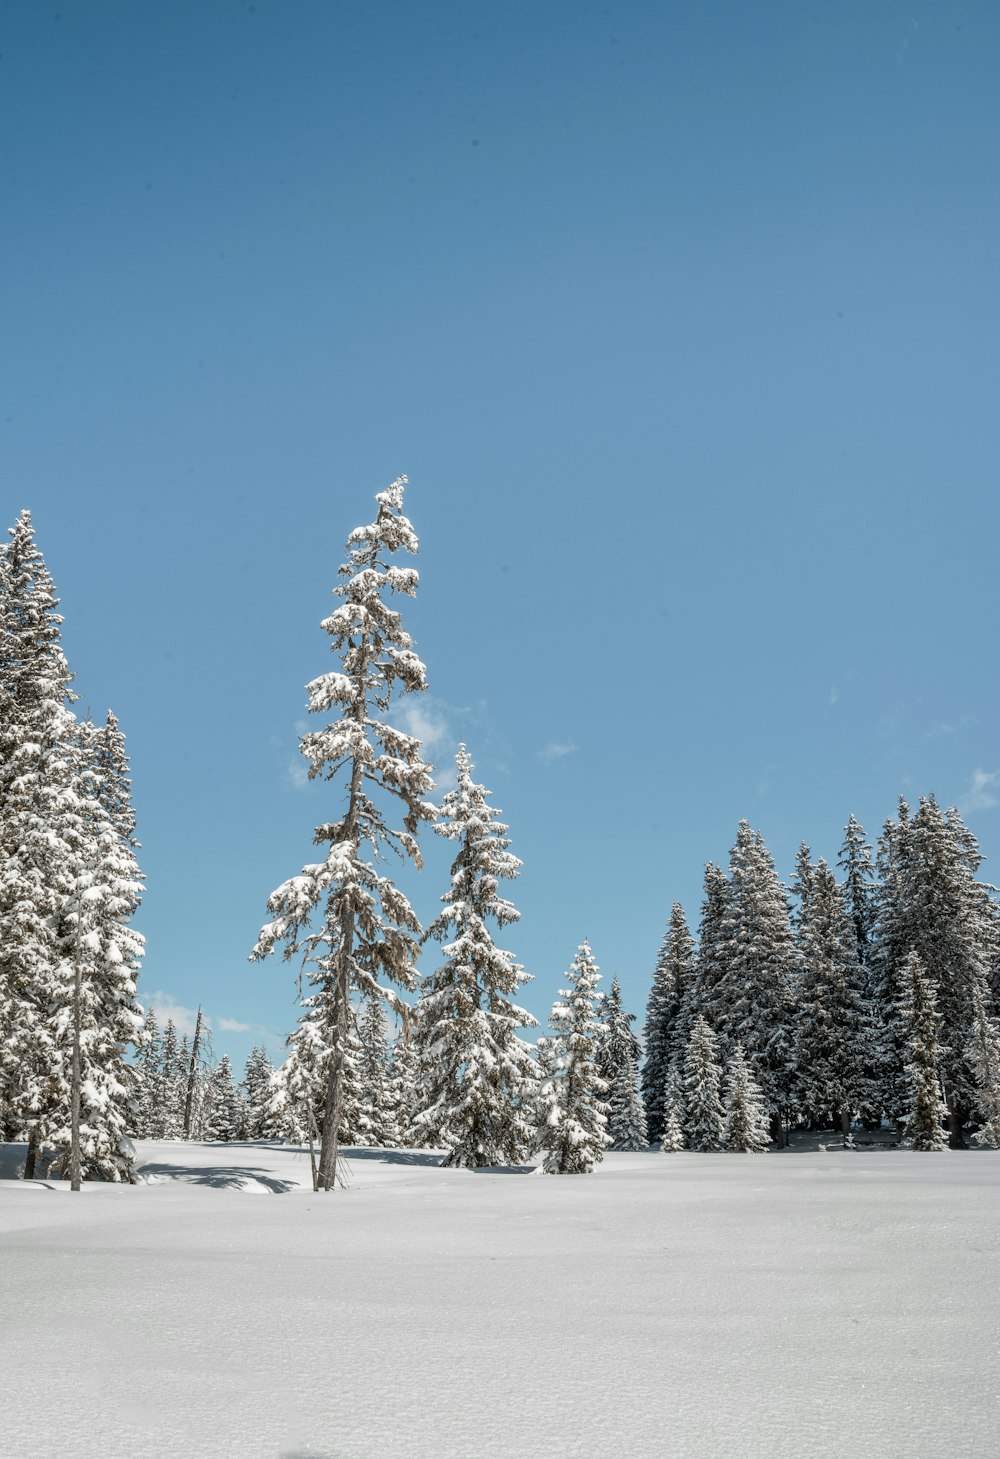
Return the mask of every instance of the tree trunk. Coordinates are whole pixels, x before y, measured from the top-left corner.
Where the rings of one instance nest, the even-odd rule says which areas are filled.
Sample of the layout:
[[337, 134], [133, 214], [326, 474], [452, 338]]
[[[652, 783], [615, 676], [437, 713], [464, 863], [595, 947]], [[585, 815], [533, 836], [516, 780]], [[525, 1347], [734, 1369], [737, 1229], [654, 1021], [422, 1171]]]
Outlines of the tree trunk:
[[343, 1073], [346, 1044], [349, 992], [345, 957], [341, 959], [341, 966], [337, 972], [334, 999], [334, 1031], [335, 1043], [330, 1062], [327, 1084], [319, 1165], [318, 1190], [331, 1191], [335, 1188], [339, 1132], [343, 1108]]
[[785, 1142], [783, 1126], [780, 1112], [774, 1110], [770, 1116], [770, 1137], [772, 1142], [776, 1148], [781, 1149], [785, 1147]]
[[81, 998], [82, 970], [77, 959], [74, 978], [71, 1113], [70, 1174], [70, 1187], [72, 1192], [79, 1192], [81, 1187], [80, 1117], [81, 1111]]
[[[346, 1045], [350, 992], [350, 964], [354, 942], [354, 908], [352, 898], [342, 888], [343, 902], [340, 917], [340, 936], [334, 990], [334, 1047], [328, 1074], [320, 1155], [318, 1189], [331, 1192], [335, 1187], [339, 1132], [343, 1108], [343, 1074]], [[357, 815], [363, 780], [363, 763], [360, 756], [355, 756], [352, 765], [352, 775], [347, 813], [342, 826], [342, 837], [353, 842], [356, 833]], [[366, 705], [364, 695], [360, 691], [356, 697], [355, 717], [363, 727]], [[359, 675], [362, 686], [364, 681], [364, 665]]]
[[29, 1133], [25, 1163], [24, 1180], [34, 1180], [39, 1145], [37, 1129], [33, 1127]]
[[948, 1089], [946, 1097], [948, 1114], [947, 1118], [948, 1128], [948, 1143], [950, 1149], [967, 1149], [968, 1145], [964, 1138], [963, 1127], [967, 1113], [952, 1089]]
[[840, 1125], [845, 1146], [852, 1144], [851, 1127], [851, 1114], [849, 1108], [845, 1107], [840, 1112]]
[[183, 1125], [183, 1135], [185, 1139], [190, 1139], [193, 1098], [202, 1025], [202, 1012], [199, 1004], [197, 1015], [188, 1075]]

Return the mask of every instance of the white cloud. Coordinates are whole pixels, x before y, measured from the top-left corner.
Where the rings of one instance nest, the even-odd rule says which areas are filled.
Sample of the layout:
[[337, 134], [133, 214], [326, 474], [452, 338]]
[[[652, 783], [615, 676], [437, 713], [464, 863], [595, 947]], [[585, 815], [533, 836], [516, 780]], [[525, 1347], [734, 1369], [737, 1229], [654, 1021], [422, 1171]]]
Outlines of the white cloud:
[[960, 809], [963, 816], [976, 811], [993, 809], [1000, 804], [1000, 771], [988, 772], [978, 768], [973, 771], [969, 786], [960, 801]]
[[437, 746], [445, 746], [451, 741], [452, 737], [447, 715], [441, 702], [423, 697], [419, 699], [408, 699], [399, 704], [395, 717], [404, 731], [420, 740], [425, 751], [432, 753]]
[[[170, 994], [160, 991], [153, 991], [145, 996], [140, 995], [144, 1007], [151, 1008], [161, 1029], [168, 1020], [172, 1020], [179, 1033], [193, 1038], [198, 1011], [179, 1004]], [[205, 1018], [203, 1014], [203, 1028]]]
[[[289, 755], [285, 763], [285, 776], [287, 783], [297, 790], [301, 790], [309, 785], [309, 763], [297, 748]], [[304, 721], [300, 720], [295, 723], [294, 730], [297, 738], [300, 740], [310, 726]]]
[[537, 758], [545, 764], [550, 764], [575, 752], [577, 748], [574, 742], [567, 741], [551, 741], [537, 752]]
[[217, 1021], [217, 1025], [220, 1030], [229, 1032], [240, 1033], [249, 1031], [251, 1026], [237, 1020], [225, 1017], [220, 1017]]

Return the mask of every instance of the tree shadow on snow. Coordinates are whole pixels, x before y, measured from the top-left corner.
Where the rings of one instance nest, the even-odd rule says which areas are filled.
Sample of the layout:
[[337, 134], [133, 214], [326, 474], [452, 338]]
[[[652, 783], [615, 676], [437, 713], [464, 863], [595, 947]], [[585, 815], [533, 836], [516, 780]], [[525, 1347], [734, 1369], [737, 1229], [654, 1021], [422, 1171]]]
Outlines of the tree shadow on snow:
[[433, 1153], [377, 1147], [341, 1147], [340, 1155], [351, 1164], [355, 1161], [377, 1161], [381, 1163], [431, 1167], [440, 1165], [444, 1155], [439, 1152]]
[[283, 1194], [299, 1187], [300, 1183], [278, 1179], [265, 1173], [259, 1168], [229, 1165], [213, 1167], [209, 1166], [188, 1166], [171, 1163], [145, 1163], [137, 1169], [137, 1177], [141, 1182], [152, 1177], [183, 1181], [190, 1184], [203, 1185], [218, 1189], [244, 1189], [248, 1186], [256, 1185], [264, 1187], [274, 1194]]

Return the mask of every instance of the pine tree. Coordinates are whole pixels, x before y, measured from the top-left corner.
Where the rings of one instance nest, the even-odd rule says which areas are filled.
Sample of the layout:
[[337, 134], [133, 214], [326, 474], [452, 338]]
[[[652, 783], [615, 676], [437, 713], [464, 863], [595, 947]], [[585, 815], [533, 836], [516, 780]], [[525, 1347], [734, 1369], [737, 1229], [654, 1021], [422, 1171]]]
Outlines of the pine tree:
[[443, 1164], [474, 1167], [517, 1163], [528, 1155], [532, 1140], [531, 1114], [537, 1070], [530, 1050], [513, 1030], [537, 1025], [531, 1015], [509, 1000], [529, 979], [511, 953], [496, 947], [487, 923], [503, 928], [520, 919], [515, 906], [498, 895], [498, 881], [516, 877], [522, 863], [510, 853], [506, 828], [488, 802], [489, 792], [471, 779], [472, 762], [463, 744], [457, 753], [457, 785], [442, 801], [442, 817], [434, 832], [458, 843], [449, 889], [442, 897], [444, 909], [428, 930], [426, 938], [453, 939], [442, 947], [445, 962], [424, 981], [420, 994], [419, 1037], [420, 1084], [424, 1106], [417, 1119], [448, 1151]]
[[975, 879], [980, 859], [978, 847], [956, 812], [942, 813], [934, 797], [924, 797], [912, 818], [901, 801], [899, 823], [887, 827], [880, 860], [884, 869], [880, 898], [875, 957], [886, 1037], [885, 1044], [886, 1085], [896, 1090], [896, 1104], [909, 1086], [900, 1067], [906, 1063], [903, 1030], [896, 1013], [909, 991], [908, 955], [916, 950], [925, 971], [936, 987], [941, 1021], [941, 1073], [949, 1114], [949, 1144], [954, 1148], [964, 1148], [963, 1126], [976, 1103], [976, 1081], [967, 1059], [977, 997], [990, 1009], [990, 972], [994, 934], [994, 916], [988, 889]]
[[143, 1015], [134, 995], [144, 938], [130, 925], [143, 891], [135, 858], [127, 779], [123, 783], [124, 747], [116, 723], [97, 729], [88, 721], [78, 726], [74, 744], [67, 747], [67, 759], [74, 764], [68, 780], [61, 833], [67, 854], [61, 863], [60, 978], [62, 993], [55, 1017], [53, 1080], [55, 1095], [45, 1137], [59, 1150], [52, 1171], [69, 1171], [76, 1186], [81, 1176], [116, 1181], [133, 1179], [134, 1150], [128, 1132], [134, 1118], [137, 1083], [134, 1068], [125, 1058], [126, 1048], [141, 1038]]
[[763, 1097], [741, 1046], [738, 1043], [729, 1061], [725, 1082], [725, 1117], [723, 1131], [723, 1141], [727, 1150], [744, 1153], [762, 1153], [770, 1144], [769, 1119]]
[[178, 1041], [176, 1025], [169, 1017], [165, 1026], [161, 1048], [161, 1074], [163, 1095], [154, 1139], [177, 1139], [181, 1138], [183, 1112], [182, 1089], [182, 1065], [183, 1053]]
[[638, 1063], [641, 1047], [631, 1027], [636, 1017], [623, 1010], [619, 980], [614, 976], [610, 994], [604, 996], [601, 1007], [601, 1029], [595, 1053], [598, 1075], [606, 1084], [607, 1132], [613, 1150], [634, 1151], [647, 1148], [649, 1143], [647, 1124], [638, 1086]]
[[35, 1159], [58, 1096], [53, 1012], [62, 1004], [64, 947], [60, 941], [69, 850], [64, 833], [65, 814], [75, 809], [75, 797], [70, 791], [76, 723], [69, 709], [71, 677], [60, 644], [61, 617], [52, 581], [34, 539], [30, 513], [22, 512], [0, 554], [0, 1138], [27, 1137], [29, 1144], [26, 1178], [32, 1179]]
[[682, 904], [674, 902], [666, 934], [660, 947], [648, 1002], [644, 1034], [645, 1056], [641, 1079], [642, 1094], [647, 1116], [650, 1141], [661, 1140], [664, 1124], [664, 1103], [668, 1072], [675, 1052], [675, 1036], [686, 994], [696, 975], [695, 944], [687, 925]]
[[684, 1073], [686, 1116], [686, 1132], [690, 1148], [701, 1151], [713, 1151], [721, 1149], [723, 1144], [725, 1114], [721, 1099], [722, 1070], [718, 1061], [718, 1041], [704, 1017], [699, 1016], [693, 1025], [684, 1058]]
[[976, 1085], [976, 1111], [981, 1120], [980, 1128], [973, 1134], [973, 1142], [994, 1149], [1000, 1149], [1000, 1031], [995, 1020], [988, 1016], [986, 1000], [981, 990], [975, 990], [974, 995], [972, 1025], [967, 1060]]
[[856, 941], [841, 892], [830, 869], [822, 859], [812, 871], [810, 898], [803, 908], [799, 929], [799, 945], [802, 961], [795, 1049], [797, 1103], [801, 1112], [821, 1125], [832, 1121], [841, 1128], [845, 1142], [849, 1141], [852, 1113], [871, 1102], [868, 1073], [875, 1061], [875, 1035], [864, 986], [864, 975], [857, 961]]
[[[318, 1187], [330, 1191], [335, 1185], [337, 1143], [346, 1091], [345, 1071], [352, 993], [386, 997], [396, 1007], [397, 994], [379, 985], [380, 976], [405, 988], [413, 988], [421, 927], [405, 895], [377, 869], [381, 849], [387, 845], [420, 865], [417, 831], [421, 822], [433, 819], [435, 809], [423, 798], [431, 788], [430, 768], [420, 759], [420, 741], [390, 725], [385, 718], [395, 688], [416, 693], [426, 689], [426, 671], [387, 596], [396, 593], [413, 596], [419, 579], [415, 570], [390, 564], [388, 559], [399, 550], [416, 553], [419, 542], [402, 510], [405, 476], [377, 496], [377, 520], [351, 532], [335, 595], [343, 601], [323, 623], [342, 662], [342, 671], [326, 673], [309, 684], [309, 712], [319, 714], [339, 707], [339, 717], [323, 729], [305, 734], [300, 744], [312, 777], [330, 779], [343, 770], [350, 779], [342, 818], [316, 828], [315, 842], [328, 848], [324, 859], [277, 888], [267, 903], [274, 919], [264, 926], [251, 956], [262, 959], [282, 944], [285, 959], [302, 954], [309, 963], [311, 984], [321, 996], [309, 1012], [324, 1015], [317, 1033], [327, 1051]], [[373, 787], [399, 799], [404, 811], [402, 828], [390, 830], [370, 791]], [[318, 909], [323, 909], [320, 929], [312, 931], [309, 923]], [[364, 857], [364, 846], [371, 847], [372, 860]]]
[[606, 1131], [606, 1107], [600, 1098], [606, 1091], [595, 1064], [595, 1046], [600, 1027], [595, 1011], [599, 973], [588, 943], [582, 942], [567, 977], [571, 987], [560, 991], [560, 1000], [553, 1005], [550, 1020], [551, 1035], [539, 1039], [541, 1123], [537, 1147], [544, 1152], [543, 1168], [546, 1173], [589, 1173], [602, 1158], [609, 1141]]
[[946, 1148], [942, 1120], [947, 1114], [947, 1107], [941, 1096], [941, 1064], [942, 1052], [939, 1038], [940, 1020], [937, 1005], [937, 989], [934, 979], [926, 973], [918, 953], [912, 952], [906, 960], [900, 1012], [909, 1060], [906, 1066], [908, 1081], [908, 1099], [906, 1111], [906, 1128], [917, 1151], [936, 1151]]
[[273, 1138], [276, 1133], [271, 1113], [272, 1087], [274, 1069], [265, 1047], [261, 1045], [253, 1048], [245, 1063], [244, 1076], [241, 1085], [242, 1105], [244, 1112], [244, 1125], [240, 1137], [249, 1140], [264, 1140]]
[[683, 1086], [678, 1066], [671, 1063], [665, 1077], [665, 1087], [662, 1099], [663, 1121], [660, 1146], [661, 1152], [668, 1153], [682, 1150], [685, 1145], [684, 1125], [685, 1115]]
[[161, 1069], [162, 1053], [160, 1033], [154, 1011], [151, 1006], [147, 1011], [142, 1034], [138, 1041], [138, 1053], [136, 1061], [137, 1087], [135, 1122], [135, 1133], [138, 1138], [147, 1139], [156, 1137], [158, 1115], [162, 1102], [162, 1080]]
[[34, 539], [30, 514], [23, 512], [0, 555], [0, 1132], [28, 1135], [27, 1178], [31, 1178], [38, 1153], [46, 1142], [57, 1145], [55, 1170], [69, 1170], [75, 1190], [83, 1174], [114, 1180], [131, 1178], [132, 1149], [126, 1128], [134, 1122], [135, 1071], [124, 1059], [124, 1046], [140, 1037], [142, 1016], [135, 999], [135, 979], [143, 939], [128, 925], [141, 895], [132, 825], [124, 832], [120, 815], [130, 810], [127, 776], [119, 787], [125, 751], [115, 722], [98, 731], [89, 721], [79, 725], [71, 710], [70, 676], [60, 645], [60, 618], [52, 582]]
[[838, 863], [843, 873], [843, 893], [854, 935], [857, 963], [866, 971], [875, 915], [874, 892], [874, 870], [871, 849], [866, 840], [864, 830], [852, 814], [849, 818]]
[[209, 1081], [209, 1112], [206, 1124], [206, 1137], [211, 1140], [229, 1142], [238, 1139], [243, 1117], [240, 1098], [234, 1080], [232, 1068], [228, 1056], [223, 1055], [218, 1065], [211, 1075]]
[[413, 1038], [409, 1028], [413, 1016], [412, 1012], [404, 1018], [393, 1042], [389, 1070], [389, 1093], [392, 1111], [393, 1144], [405, 1148], [421, 1145], [426, 1137], [416, 1122], [418, 1105], [417, 1090], [417, 1061]]
[[796, 929], [800, 929], [803, 918], [807, 915], [813, 888], [815, 868], [811, 860], [811, 850], [804, 841], [800, 844], [796, 857], [796, 869], [792, 880], [790, 889], [797, 900], [797, 912], [795, 918]]
[[360, 1110], [358, 1144], [383, 1148], [394, 1144], [395, 1122], [389, 1072], [386, 1023], [381, 999], [366, 998], [358, 1023], [360, 1050], [359, 1073], [359, 1102]]
[[741, 820], [730, 863], [730, 885], [715, 953], [723, 969], [702, 1009], [717, 1038], [725, 1055], [738, 1043], [742, 1045], [767, 1102], [773, 1141], [783, 1144], [782, 1121], [792, 1108], [794, 1013], [792, 997], [798, 974], [798, 959], [792, 938], [786, 894], [760, 833]]
[[726, 942], [726, 929], [732, 897], [732, 889], [729, 878], [720, 866], [708, 862], [704, 874], [704, 891], [699, 926], [696, 977], [689, 983], [687, 996], [683, 999], [671, 1056], [678, 1066], [682, 1066], [688, 1041], [696, 1018], [717, 1013], [719, 998], [727, 996], [725, 989], [728, 953]]

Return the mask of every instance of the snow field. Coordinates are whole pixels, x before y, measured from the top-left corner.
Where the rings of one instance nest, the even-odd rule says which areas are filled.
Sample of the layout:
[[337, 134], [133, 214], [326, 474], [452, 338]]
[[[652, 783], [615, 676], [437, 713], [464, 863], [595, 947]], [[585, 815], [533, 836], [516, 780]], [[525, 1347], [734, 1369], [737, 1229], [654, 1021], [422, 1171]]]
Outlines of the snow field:
[[[79, 1197], [63, 1198], [57, 1183], [0, 1182], [0, 1364], [8, 1394], [2, 1452], [14, 1459], [294, 1459], [608, 1459], [661, 1456], [677, 1459], [869, 1459], [978, 1459], [995, 1453], [1000, 1420], [997, 1290], [999, 1153], [758, 1155], [610, 1154], [593, 1175], [578, 1177], [438, 1169], [424, 1152], [350, 1151], [351, 1189], [314, 1196], [303, 1152], [265, 1145], [141, 1144], [144, 1187], [86, 1186]], [[234, 1179], [263, 1194], [288, 1188], [278, 1199], [248, 1200]]]

